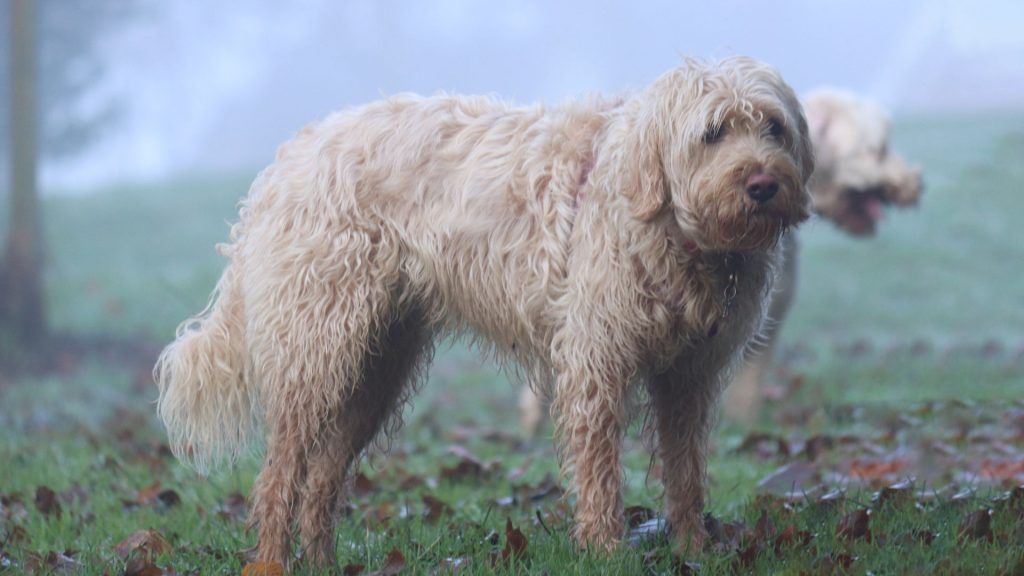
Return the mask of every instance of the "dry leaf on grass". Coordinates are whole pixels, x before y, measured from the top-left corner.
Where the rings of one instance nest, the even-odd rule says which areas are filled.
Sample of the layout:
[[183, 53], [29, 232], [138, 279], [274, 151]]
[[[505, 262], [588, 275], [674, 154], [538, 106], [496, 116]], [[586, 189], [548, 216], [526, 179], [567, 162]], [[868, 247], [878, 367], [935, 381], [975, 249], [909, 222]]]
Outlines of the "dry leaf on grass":
[[350, 563], [343, 567], [342, 572], [343, 576], [359, 576], [363, 573], [365, 569], [365, 565], [359, 564]]
[[247, 564], [243, 567], [242, 576], [284, 576], [285, 572], [284, 566], [277, 562], [267, 562], [260, 561]]
[[353, 476], [351, 492], [353, 496], [358, 497], [366, 496], [374, 492], [377, 488], [376, 483], [361, 472], [359, 472]]
[[384, 566], [379, 570], [371, 573], [366, 576], [396, 576], [402, 572], [406, 565], [406, 561], [404, 556], [398, 549], [392, 549], [388, 554], [385, 560]]
[[62, 509], [55, 492], [47, 486], [38, 486], [36, 490], [34, 502], [37, 510], [45, 516], [55, 516], [60, 519], [62, 513]]
[[446, 503], [430, 495], [422, 495], [422, 501], [426, 507], [423, 517], [425, 522], [431, 525], [435, 524], [441, 517], [452, 514], [452, 508]]
[[862, 508], [848, 514], [841, 518], [837, 530], [837, 537], [842, 540], [852, 541], [863, 539], [870, 543], [872, 540], [872, 536], [870, 528], [870, 520], [871, 510]]
[[126, 559], [133, 555], [151, 561], [156, 557], [163, 554], [170, 554], [173, 549], [169, 542], [158, 532], [154, 530], [140, 530], [130, 535], [115, 546], [114, 551], [119, 557]]
[[38, 573], [45, 574], [67, 575], [78, 574], [83, 570], [84, 566], [81, 562], [73, 558], [73, 553], [69, 551], [63, 552], [50, 552], [45, 555], [41, 555], [30, 552], [27, 554], [24, 563], [24, 567], [28, 573], [34, 574]]
[[505, 536], [506, 534], [506, 545], [502, 552], [502, 557], [505, 561], [512, 557], [518, 558], [524, 554], [528, 544], [528, 540], [521, 530], [513, 526], [510, 518], [506, 520]]
[[971, 513], [966, 516], [961, 523], [958, 532], [958, 537], [961, 541], [970, 540], [985, 540], [992, 542], [995, 537], [991, 528], [991, 520], [992, 510], [988, 509], [982, 509]]
[[122, 576], [164, 576], [164, 570], [153, 563], [140, 557], [134, 557], [127, 562]]

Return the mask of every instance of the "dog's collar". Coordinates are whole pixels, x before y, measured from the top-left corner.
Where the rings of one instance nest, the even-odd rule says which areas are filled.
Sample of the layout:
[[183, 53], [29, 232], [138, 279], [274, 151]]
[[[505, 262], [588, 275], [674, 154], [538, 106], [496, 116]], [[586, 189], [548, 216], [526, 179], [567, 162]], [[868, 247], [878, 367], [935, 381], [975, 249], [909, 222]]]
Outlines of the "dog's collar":
[[714, 337], [718, 332], [720, 327], [728, 318], [735, 301], [738, 292], [739, 276], [739, 271], [742, 265], [744, 258], [742, 254], [731, 252], [726, 252], [723, 257], [722, 264], [726, 274], [726, 282], [722, 296], [722, 308], [719, 316], [712, 325], [708, 333], [709, 338]]
[[724, 255], [723, 261], [723, 265], [727, 274], [726, 285], [723, 292], [723, 307], [720, 320], [724, 320], [728, 317], [738, 292], [739, 272], [743, 259], [742, 255], [737, 253], [729, 252]]

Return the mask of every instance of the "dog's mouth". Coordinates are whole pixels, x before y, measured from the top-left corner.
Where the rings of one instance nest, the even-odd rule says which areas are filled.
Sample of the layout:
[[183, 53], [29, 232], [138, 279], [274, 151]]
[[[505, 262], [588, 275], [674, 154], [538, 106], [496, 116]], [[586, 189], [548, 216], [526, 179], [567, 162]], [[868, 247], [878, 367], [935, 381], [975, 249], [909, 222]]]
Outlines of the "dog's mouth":
[[891, 201], [883, 187], [872, 187], [863, 189], [855, 188], [846, 188], [841, 192], [842, 204], [834, 219], [841, 228], [850, 233], [857, 236], [870, 236], [875, 234], [879, 222], [884, 218], [887, 207], [891, 205]]
[[809, 214], [806, 208], [798, 204], [786, 206], [781, 205], [759, 205], [752, 203], [745, 203], [740, 212], [734, 217], [720, 221], [720, 236], [717, 243], [718, 248], [739, 251], [766, 249], [776, 245], [784, 232], [807, 219]]

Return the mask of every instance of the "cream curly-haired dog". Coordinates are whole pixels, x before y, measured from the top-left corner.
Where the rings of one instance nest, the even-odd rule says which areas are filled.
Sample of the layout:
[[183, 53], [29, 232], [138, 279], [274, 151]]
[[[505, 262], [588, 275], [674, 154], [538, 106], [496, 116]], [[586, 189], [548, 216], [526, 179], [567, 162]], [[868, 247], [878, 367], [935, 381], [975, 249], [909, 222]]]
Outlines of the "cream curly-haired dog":
[[236, 455], [266, 427], [269, 436], [265, 466], [253, 487], [251, 522], [258, 526], [258, 557], [285, 563], [296, 527], [307, 559], [318, 564], [333, 562], [333, 529], [348, 470], [380, 431], [391, 427], [440, 334], [468, 331], [526, 369], [536, 383], [552, 382], [562, 459], [576, 498], [574, 536], [580, 544], [607, 550], [623, 536], [619, 450], [627, 419], [625, 399], [638, 384], [646, 386], [655, 419], [670, 523], [679, 547], [701, 544], [706, 443], [720, 384], [760, 324], [783, 233], [809, 215], [805, 184], [813, 165], [806, 124], [796, 97], [773, 68], [739, 56], [712, 65], [689, 60], [635, 95], [616, 101], [586, 100], [552, 108], [515, 108], [488, 98], [400, 96], [338, 113], [301, 131], [255, 181], [223, 252], [230, 260], [208, 310], [184, 324], [157, 364], [158, 410], [176, 454], [201, 470]]
[[[922, 190], [921, 170], [890, 150], [890, 121], [885, 111], [874, 102], [849, 92], [835, 89], [821, 89], [806, 95], [803, 101], [816, 158], [816, 168], [808, 185], [814, 211], [853, 236], [872, 236], [886, 207], [891, 205], [905, 207], [917, 204]], [[783, 241], [784, 256], [770, 304], [768, 318], [754, 348], [734, 381], [725, 391], [724, 410], [732, 421], [746, 421], [755, 416], [760, 405], [761, 387], [771, 370], [779, 330], [789, 311], [796, 292], [798, 243], [796, 235], [787, 235]], [[529, 436], [536, 435], [545, 420], [546, 411], [540, 398], [527, 386], [520, 393], [520, 422], [524, 433]]]

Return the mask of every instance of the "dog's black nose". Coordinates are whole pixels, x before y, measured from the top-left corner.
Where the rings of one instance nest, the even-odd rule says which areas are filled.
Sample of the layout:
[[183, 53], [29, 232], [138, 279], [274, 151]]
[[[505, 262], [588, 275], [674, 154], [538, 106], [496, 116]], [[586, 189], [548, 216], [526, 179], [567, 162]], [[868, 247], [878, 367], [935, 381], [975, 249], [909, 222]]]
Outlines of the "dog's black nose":
[[751, 175], [746, 182], [746, 194], [758, 203], [764, 203], [772, 199], [776, 194], [778, 190], [778, 182], [774, 177], [766, 173], [758, 172]]

